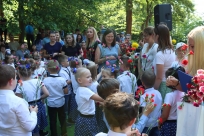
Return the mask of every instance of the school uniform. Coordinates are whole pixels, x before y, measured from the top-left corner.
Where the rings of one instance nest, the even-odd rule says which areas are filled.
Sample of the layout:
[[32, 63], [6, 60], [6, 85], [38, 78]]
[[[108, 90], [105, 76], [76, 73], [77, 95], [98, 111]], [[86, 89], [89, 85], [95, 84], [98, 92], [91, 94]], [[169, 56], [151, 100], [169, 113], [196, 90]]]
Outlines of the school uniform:
[[185, 95], [184, 92], [183, 92], [176, 90], [166, 94], [164, 102], [166, 104], [170, 104], [171, 106], [171, 107], [168, 119], [162, 124], [160, 131], [160, 136], [174, 136], [176, 135], [177, 125], [177, 102], [181, 102], [184, 95]]
[[40, 67], [38, 69], [34, 70], [33, 75], [32, 73], [32, 78], [37, 78], [35, 77], [41, 76], [42, 81], [44, 78], [45, 76], [46, 78], [47, 72], [45, 69], [46, 68]]
[[37, 115], [38, 119], [37, 124], [34, 130], [33, 129], [33, 133], [39, 133], [39, 131], [44, 129], [48, 126], [48, 122], [46, 116], [46, 111], [44, 105], [41, 100], [41, 88], [38, 88], [38, 91], [37, 88], [37, 83], [40, 87], [39, 83], [40, 85], [41, 83], [42, 82], [37, 79], [33, 79], [25, 81], [22, 82], [22, 86], [18, 86], [16, 90], [16, 93], [22, 94], [22, 95], [26, 101], [27, 101], [29, 105], [38, 105], [38, 111]]
[[75, 76], [71, 71], [71, 80], [73, 91], [71, 94], [71, 96], [70, 100], [71, 98], [70, 102], [69, 115], [68, 115], [70, 119], [74, 122], [75, 122], [79, 113], [79, 111], [77, 109], [78, 106], [77, 105], [75, 97], [76, 95], [76, 90], [78, 89], [79, 85], [76, 80], [75, 77]]
[[117, 81], [118, 80], [120, 84], [120, 88], [121, 92], [126, 92], [126, 93], [135, 95], [135, 92], [137, 88], [137, 80], [134, 74], [130, 73], [130, 71], [124, 71], [122, 74], [117, 77]]
[[148, 129], [149, 127], [153, 127], [152, 128], [149, 133], [149, 136], [158, 136], [159, 133], [158, 128], [158, 124], [157, 120], [161, 115], [162, 98], [161, 93], [157, 90], [156, 90], [152, 87], [153, 88], [149, 88], [145, 90], [145, 92], [140, 98], [141, 107], [145, 107], [146, 105], [145, 98], [147, 93], [149, 97], [150, 98], [153, 93], [154, 97], [152, 98], [154, 101], [153, 103], [158, 105], [155, 108], [148, 116], [149, 119], [148, 120], [146, 123], [145, 127], [142, 133], [145, 133]]
[[121, 133], [115, 132], [111, 130], [109, 130], [108, 134], [104, 133], [101, 133], [101, 132], [94, 136], [128, 136], [124, 133]]
[[[103, 119], [104, 114], [102, 110], [97, 103], [95, 103], [95, 107], [96, 111], [95, 112], [95, 116], [97, 121], [98, 127], [99, 132], [107, 132], [108, 130], [108, 129]], [[88, 88], [93, 92], [97, 94], [97, 86], [100, 84], [96, 81], [94, 81]]]
[[[68, 110], [70, 106], [70, 102], [71, 94], [73, 90], [72, 89], [72, 84], [70, 83], [71, 84], [67, 84], [68, 88], [68, 94], [65, 94], [64, 98], [65, 96], [65, 111], [69, 116], [69, 112], [68, 111], [70, 110]], [[71, 70], [70, 72], [69, 68], [63, 67], [61, 67], [61, 69], [59, 73], [59, 76], [63, 77], [63, 78], [67, 80], [65, 81], [70, 81], [71, 79]]]
[[36, 127], [37, 121], [37, 113], [34, 111], [30, 112], [28, 107], [28, 103], [23, 99], [16, 96], [12, 90], [0, 90], [0, 105], [1, 109], [0, 116], [1, 121], [0, 122], [0, 135], [3, 136], [32, 136], [32, 130]]
[[66, 117], [64, 109], [65, 100], [64, 95], [64, 88], [68, 87], [67, 86], [66, 80], [58, 75], [59, 74], [49, 74], [51, 75], [43, 80], [43, 81], [50, 94], [48, 98], [47, 96], [48, 113], [50, 121], [50, 124], [51, 136], [56, 136], [57, 134], [57, 115], [58, 113], [58, 117], [61, 127], [61, 135], [67, 134], [66, 133]]
[[99, 132], [97, 126], [97, 122], [95, 116], [95, 104], [94, 100], [93, 100], [89, 98], [95, 94], [95, 93], [90, 90], [89, 88], [85, 87], [78, 87], [77, 91], [76, 92], [76, 100], [78, 107], [79, 108], [77, 108], [80, 113], [77, 118], [75, 126], [75, 136], [94, 136]]

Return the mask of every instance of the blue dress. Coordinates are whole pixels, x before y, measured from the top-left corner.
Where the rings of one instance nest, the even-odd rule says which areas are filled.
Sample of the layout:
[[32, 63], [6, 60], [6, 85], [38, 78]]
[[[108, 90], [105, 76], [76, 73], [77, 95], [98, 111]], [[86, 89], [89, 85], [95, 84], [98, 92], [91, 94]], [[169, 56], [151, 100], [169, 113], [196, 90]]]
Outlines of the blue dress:
[[[107, 60], [110, 64], [112, 67], [114, 63], [118, 68], [118, 52], [119, 48], [120, 48], [118, 44], [116, 44], [116, 45], [112, 47], [112, 45], [109, 49], [109, 47], [104, 47], [100, 44], [98, 44], [99, 49], [100, 47], [100, 51], [101, 55], [100, 58], [102, 58], [110, 56], [115, 56], [116, 59], [114, 60]], [[100, 72], [102, 67], [105, 66], [106, 66], [106, 62], [105, 62], [99, 65], [99, 72]]]

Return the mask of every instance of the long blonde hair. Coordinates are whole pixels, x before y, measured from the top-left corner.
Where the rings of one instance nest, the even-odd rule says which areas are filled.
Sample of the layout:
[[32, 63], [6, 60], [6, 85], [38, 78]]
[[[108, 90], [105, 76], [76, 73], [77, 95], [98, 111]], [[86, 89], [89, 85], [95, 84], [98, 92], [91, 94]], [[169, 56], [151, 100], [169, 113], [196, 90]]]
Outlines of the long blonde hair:
[[204, 52], [203, 54], [204, 46], [204, 26], [199, 26], [195, 28], [189, 32], [188, 37], [188, 46], [189, 44], [189, 38], [191, 38], [194, 42], [194, 55], [189, 55], [188, 58], [188, 65], [187, 70], [188, 68], [188, 73], [193, 76], [195, 75], [198, 69], [204, 69]]
[[[91, 40], [87, 38], [86, 43], [86, 47], [88, 47], [92, 46], [95, 42], [95, 41], [99, 39], [97, 33], [96, 29], [94, 27], [90, 27], [86, 30], [90, 29], [94, 31], [93, 32], [94, 36], [92, 41], [89, 41]], [[91, 43], [90, 44], [90, 42], [91, 42]]]

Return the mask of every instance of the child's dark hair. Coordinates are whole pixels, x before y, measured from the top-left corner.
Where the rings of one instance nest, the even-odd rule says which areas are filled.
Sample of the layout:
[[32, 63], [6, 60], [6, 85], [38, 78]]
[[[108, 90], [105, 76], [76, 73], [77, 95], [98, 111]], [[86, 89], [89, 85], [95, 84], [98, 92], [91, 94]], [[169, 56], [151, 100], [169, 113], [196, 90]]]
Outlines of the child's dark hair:
[[19, 74], [23, 77], [30, 77], [31, 76], [33, 72], [36, 68], [35, 60], [33, 59], [22, 59], [17, 63], [19, 63], [17, 67], [18, 71]]
[[50, 73], [58, 73], [59, 69], [60, 70], [58, 61], [56, 60], [49, 60], [47, 64], [47, 68]]
[[172, 76], [179, 80], [178, 74], [177, 71], [179, 70], [185, 73], [185, 69], [182, 67], [180, 66], [176, 68], [175, 67], [169, 68], [165, 73], [165, 75], [166, 79], [168, 76]]
[[151, 70], [146, 70], [148, 71], [144, 71], [141, 77], [141, 81], [142, 81], [145, 87], [146, 88], [150, 88], [154, 86], [155, 81], [156, 77], [153, 71]]
[[84, 63], [84, 67], [85, 67], [90, 70], [92, 79], [93, 81], [97, 80], [97, 66], [94, 62], [87, 59], [84, 59], [83, 62]]
[[64, 62], [66, 59], [68, 62], [68, 56], [64, 55], [59, 55], [58, 57], [58, 61], [61, 66], [62, 62]]
[[128, 62], [129, 58], [128, 56], [124, 55], [120, 58], [122, 62], [125, 67], [130, 68], [131, 64]]
[[99, 96], [104, 99], [110, 95], [114, 93], [119, 92], [119, 83], [116, 79], [112, 78], [110, 79], [103, 79], [99, 84], [97, 87], [97, 91]]
[[9, 60], [11, 56], [12, 58], [12, 55], [11, 54], [7, 54], [6, 56], [5, 54], [5, 59], [4, 60], [5, 64], [9, 64]]
[[130, 121], [134, 120], [138, 116], [139, 104], [134, 98], [132, 95], [122, 92], [117, 92], [119, 93], [115, 93], [109, 96], [108, 96], [104, 102], [104, 110], [105, 116], [107, 120], [107, 121], [111, 128], [118, 127], [120, 127], [121, 130], [123, 130], [129, 126]]
[[[172, 76], [179, 80], [179, 77], [177, 71], [180, 70], [180, 71], [185, 72], [185, 69], [183, 67], [179, 66], [179, 67], [176, 68], [176, 67], [169, 68], [165, 73], [165, 77], [167, 78], [168, 76]], [[174, 90], [176, 90], [175, 86], [166, 86]]]
[[103, 68], [102, 71], [102, 72], [106, 72], [109, 76], [113, 76], [114, 78], [118, 78], [117, 77], [119, 73], [119, 70], [114, 67], [105, 67], [107, 68]]
[[12, 66], [6, 65], [0, 65], [0, 76], [1, 74], [0, 79], [0, 88], [2, 88], [6, 86], [9, 80], [14, 79], [15, 79], [16, 75], [15, 70]]

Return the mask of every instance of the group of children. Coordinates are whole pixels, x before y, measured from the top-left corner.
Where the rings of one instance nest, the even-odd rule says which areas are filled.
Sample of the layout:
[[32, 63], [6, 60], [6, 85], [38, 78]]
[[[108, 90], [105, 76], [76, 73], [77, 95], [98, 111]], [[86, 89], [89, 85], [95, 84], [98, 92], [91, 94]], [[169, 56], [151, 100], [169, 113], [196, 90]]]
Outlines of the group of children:
[[[171, 136], [176, 135], [176, 122], [177, 118], [176, 113], [177, 108], [176, 104], [184, 94], [172, 88], [172, 92], [167, 94], [163, 103], [170, 106], [161, 106], [163, 101], [160, 92], [154, 89], [155, 76], [152, 71], [145, 71], [141, 78], [142, 83], [145, 88], [145, 93], [140, 96], [140, 104], [133, 98], [137, 89], [137, 80], [134, 74], [129, 71], [130, 65], [128, 56], [122, 56], [119, 70], [113, 66], [109, 66], [102, 68], [101, 73], [97, 74], [97, 65], [93, 62], [86, 59], [82, 61], [81, 59], [64, 55], [59, 55], [57, 60], [48, 60], [42, 63], [40, 53], [34, 53], [33, 59], [21, 59], [16, 63], [16, 71], [11, 67], [14, 67], [12, 55], [9, 61], [8, 65], [0, 65], [0, 100], [4, 99], [6, 101], [0, 101], [0, 107], [4, 108], [4, 112], [0, 112], [0, 116], [5, 117], [10, 120], [14, 118], [12, 122], [5, 120], [0, 124], [0, 133], [20, 135], [25, 136], [31, 135], [31, 131], [33, 136], [44, 135], [44, 130], [48, 124], [46, 113], [46, 107], [49, 117], [49, 121], [51, 136], [57, 136], [57, 118], [59, 119], [61, 132], [62, 136], [68, 135], [66, 130], [67, 122], [71, 123], [75, 123], [75, 136], [98, 136], [107, 135], [106, 132], [111, 136], [120, 135], [130, 135], [134, 133], [146, 133], [150, 136]], [[178, 78], [176, 70], [183, 70], [180, 66], [178, 69], [171, 68], [166, 73], [166, 77], [172, 74]], [[30, 114], [25, 102], [18, 97], [24, 98], [30, 106]], [[19, 79], [20, 83], [16, 86], [16, 72]], [[143, 107], [143, 111], [139, 116], [139, 107]], [[162, 118], [163, 122], [157, 122], [157, 118]], [[139, 131], [131, 131], [131, 128], [135, 128]], [[11, 106], [11, 102], [17, 102]], [[12, 91], [15, 90], [16, 97]], [[15, 131], [19, 129], [24, 131]], [[5, 107], [7, 104], [9, 108]], [[162, 113], [160, 112], [163, 107]], [[12, 99], [10, 103], [9, 99]]]

